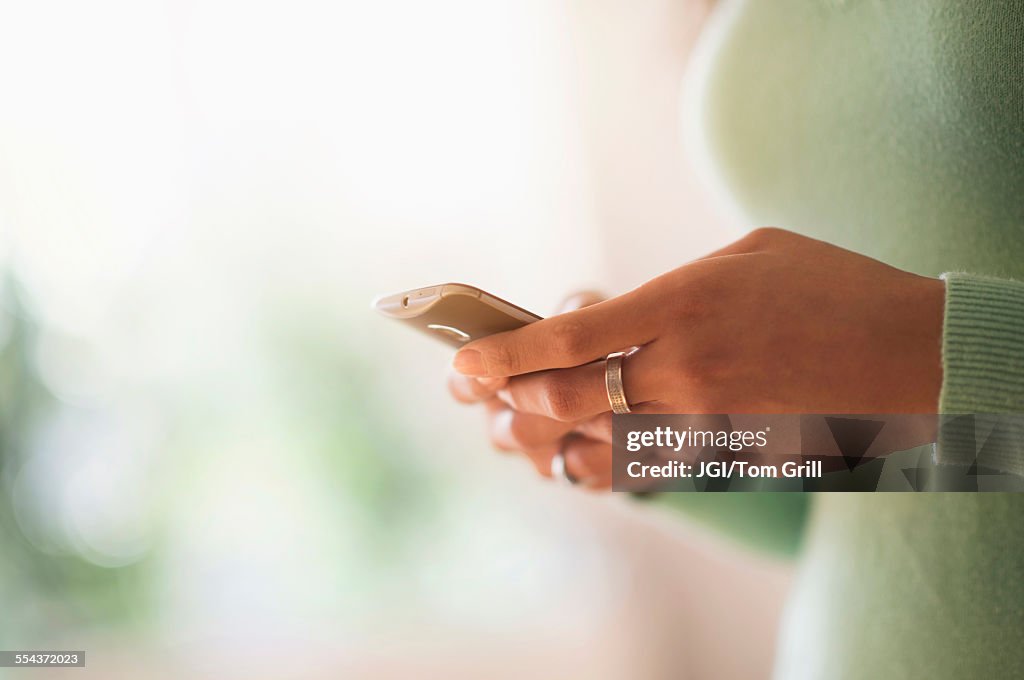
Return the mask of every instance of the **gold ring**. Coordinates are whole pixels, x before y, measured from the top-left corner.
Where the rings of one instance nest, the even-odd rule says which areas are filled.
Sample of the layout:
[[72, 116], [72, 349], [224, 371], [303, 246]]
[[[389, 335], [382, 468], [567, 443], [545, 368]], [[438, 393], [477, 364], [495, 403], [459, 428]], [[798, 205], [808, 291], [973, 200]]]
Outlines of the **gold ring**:
[[607, 355], [605, 365], [605, 380], [607, 393], [612, 412], [616, 414], [629, 414], [631, 411], [625, 394], [622, 376], [622, 368], [623, 360], [627, 353], [623, 352], [614, 352]]

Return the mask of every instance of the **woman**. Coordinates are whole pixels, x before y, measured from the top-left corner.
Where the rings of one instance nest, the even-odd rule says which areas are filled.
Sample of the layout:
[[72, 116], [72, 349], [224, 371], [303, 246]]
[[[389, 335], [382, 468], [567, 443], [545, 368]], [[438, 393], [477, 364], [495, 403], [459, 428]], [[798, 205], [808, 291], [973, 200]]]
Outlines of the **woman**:
[[[1024, 282], [1024, 233], [1024, 1], [970, 3], [959, 0], [883, 3], [866, 0], [741, 0], [718, 8], [700, 48], [697, 123], [714, 174], [751, 224], [777, 224], [786, 229], [758, 229], [739, 241], [616, 298], [468, 345], [457, 354], [451, 390], [459, 400], [485, 402], [496, 447], [524, 451], [546, 475], [553, 461], [582, 484], [605, 489], [610, 482], [609, 407], [600, 360], [610, 352], [640, 346], [623, 364], [624, 392], [636, 412], [671, 413], [789, 412], [1012, 413], [1024, 412]], [[1024, 497], [1015, 494], [923, 494], [822, 494], [814, 497], [795, 588], [785, 614], [775, 671], [779, 678], [1024, 677]], [[754, 535], [776, 502], [769, 498], [688, 497], [669, 499], [706, 515], [721, 514]], [[940, 441], [935, 456], [940, 465], [967, 465], [974, 457], [974, 446]], [[1006, 454], [996, 461], [1003, 470], [1024, 473], [1024, 457]], [[775, 521], [775, 536], [792, 539]]]

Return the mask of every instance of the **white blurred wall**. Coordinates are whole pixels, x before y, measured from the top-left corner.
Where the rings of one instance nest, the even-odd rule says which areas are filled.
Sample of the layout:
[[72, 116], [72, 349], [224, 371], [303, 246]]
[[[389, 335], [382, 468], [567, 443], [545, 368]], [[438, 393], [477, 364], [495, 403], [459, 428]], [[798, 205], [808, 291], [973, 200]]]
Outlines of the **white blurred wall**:
[[[371, 677], [401, 677], [422, 662], [450, 677], [474, 677], [499, 662], [512, 675], [626, 677], [756, 677], [765, 675], [773, 624], [788, 569], [729, 550], [698, 531], [643, 517], [618, 499], [597, 499], [544, 485], [524, 465], [489, 452], [478, 420], [443, 399], [445, 354], [368, 313], [372, 295], [449, 280], [472, 282], [545, 314], [566, 291], [596, 286], [615, 294], [711, 249], [734, 237], [707, 204], [679, 144], [679, 88], [690, 45], [706, 8], [703, 2], [478, 2], [168, 1], [82, 3], [42, 0], [0, 6], [0, 254], [23, 283], [44, 327], [37, 363], [49, 388], [78, 414], [24, 483], [27, 502], [39, 502], [32, 480], [60, 470], [46, 506], [65, 521], [55, 539], [102, 565], [155, 559], [163, 622], [138, 654], [124, 651], [122, 639], [89, 631], [95, 674], [128, 676], [150, 663], [223, 677], [254, 638], [284, 642], [319, 663]], [[311, 327], [360, 354], [391, 400], [394, 424], [422, 442], [437, 473], [452, 479], [450, 507], [461, 508], [423, 542], [408, 595], [373, 594], [316, 601], [364, 568], [347, 551], [345, 529], [326, 522], [318, 473], [295, 454], [303, 438], [273, 421], [283, 395], [267, 392], [268, 356], [254, 330], [288, 316], [316, 318]], [[168, 463], [152, 460], [171, 403], [218, 414], [212, 431], [190, 443], [196, 481], [187, 492], [162, 491], [157, 527], [152, 493], [122, 493]], [[280, 677], [278, 655], [256, 655], [244, 672]], [[750, 641], [745, 655], [734, 654], [729, 631]], [[256, 488], [288, 500], [269, 507]], [[237, 463], [249, 471], [240, 479], [224, 472]]]

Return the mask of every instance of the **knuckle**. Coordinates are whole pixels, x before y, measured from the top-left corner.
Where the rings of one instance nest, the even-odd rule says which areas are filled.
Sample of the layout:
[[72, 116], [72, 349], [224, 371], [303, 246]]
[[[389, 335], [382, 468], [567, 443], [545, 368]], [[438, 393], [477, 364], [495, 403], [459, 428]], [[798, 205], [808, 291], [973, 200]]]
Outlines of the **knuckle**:
[[705, 398], [718, 393], [726, 380], [725, 367], [720, 359], [714, 356], [699, 356], [691, 355], [687, 358], [680, 358], [676, 368], [677, 375], [681, 377], [681, 384], [686, 392], [693, 396], [698, 403], [704, 403]]
[[544, 381], [541, 388], [546, 411], [550, 417], [563, 422], [574, 420], [579, 411], [582, 402], [580, 393], [574, 386], [563, 380], [548, 376]]
[[705, 283], [700, 281], [697, 285], [693, 286], [687, 295], [680, 298], [677, 303], [677, 310], [681, 316], [692, 322], [709, 318], [717, 308], [717, 303], [715, 291], [707, 292]]
[[586, 353], [589, 343], [589, 338], [585, 326], [579, 321], [567, 319], [557, 322], [552, 328], [551, 341], [556, 352], [561, 356], [578, 357]]
[[704, 262], [690, 268], [685, 278], [681, 280], [671, 299], [671, 309], [678, 315], [692, 322], [711, 318], [729, 304], [735, 283], [733, 274], [725, 264]]
[[520, 353], [515, 346], [506, 343], [498, 344], [489, 351], [485, 360], [488, 369], [492, 374], [496, 372], [511, 374], [517, 374], [522, 364]]
[[763, 226], [755, 229], [748, 233], [744, 240], [748, 241], [753, 245], [757, 245], [764, 246], [774, 244], [787, 237], [790, 233], [785, 230], [777, 227], [767, 226]]
[[728, 389], [730, 381], [724, 369], [718, 362], [711, 360], [689, 371], [687, 382], [687, 390], [690, 401], [695, 405], [698, 413], [728, 413], [735, 409], [735, 392]]

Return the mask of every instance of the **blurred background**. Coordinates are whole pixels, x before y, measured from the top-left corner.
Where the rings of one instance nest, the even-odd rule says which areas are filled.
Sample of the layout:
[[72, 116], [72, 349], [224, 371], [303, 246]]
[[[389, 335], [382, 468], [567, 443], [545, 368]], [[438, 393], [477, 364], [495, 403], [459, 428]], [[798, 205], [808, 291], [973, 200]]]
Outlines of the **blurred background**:
[[706, 0], [347, 2], [210, 0], [60, 2], [0, 2], [0, 649], [85, 649], [86, 670], [0, 670], [1, 677], [447, 677], [760, 677], [771, 652], [771, 622], [790, 578], [788, 566], [745, 553], [656, 508], [555, 486], [537, 477], [528, 463], [489, 451], [480, 416], [447, 400], [444, 386], [450, 352], [369, 311], [375, 295], [447, 281], [471, 282], [541, 314], [551, 313], [567, 292], [590, 286], [615, 294], [733, 239], [740, 232], [709, 206], [681, 147], [681, 93], [688, 55], [708, 9]]

